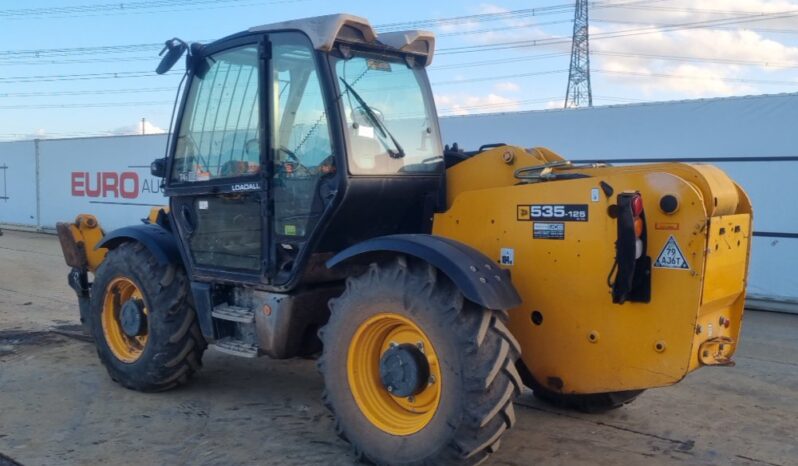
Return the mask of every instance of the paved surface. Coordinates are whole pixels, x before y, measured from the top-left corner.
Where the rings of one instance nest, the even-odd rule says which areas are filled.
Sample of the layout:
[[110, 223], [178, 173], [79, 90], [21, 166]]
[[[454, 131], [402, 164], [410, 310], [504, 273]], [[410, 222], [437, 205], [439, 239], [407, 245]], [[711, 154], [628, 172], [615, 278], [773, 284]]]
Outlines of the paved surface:
[[[333, 434], [331, 418], [318, 399], [323, 385], [312, 361], [244, 360], [212, 352], [206, 353], [204, 370], [185, 388], [162, 394], [142, 394], [126, 390], [111, 382], [90, 344], [55, 333], [77, 323], [76, 299], [66, 284], [66, 269], [55, 237], [6, 231], [0, 239], [0, 466], [16, 461], [24, 465], [93, 464], [197, 464], [344, 465], [353, 463], [348, 447]], [[585, 415], [549, 408], [525, 394], [517, 405], [517, 427], [504, 438], [499, 453], [490, 460], [490, 465], [581, 464], [617, 465], [714, 464], [798, 465], [798, 315], [748, 312], [736, 367], [702, 369], [677, 386], [645, 392], [634, 404], [606, 415]]]

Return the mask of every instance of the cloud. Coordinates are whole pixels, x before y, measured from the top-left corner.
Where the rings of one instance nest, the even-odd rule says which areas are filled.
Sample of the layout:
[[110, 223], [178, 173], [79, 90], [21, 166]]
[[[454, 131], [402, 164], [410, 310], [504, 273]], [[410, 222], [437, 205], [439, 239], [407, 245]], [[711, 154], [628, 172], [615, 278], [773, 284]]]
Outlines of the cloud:
[[787, 45], [750, 30], [740, 30], [695, 29], [642, 35], [594, 40], [592, 44], [594, 49], [599, 55], [603, 51], [632, 53], [667, 56], [691, 56], [724, 60], [738, 60], [762, 63], [763, 70], [781, 63], [795, 63], [798, 59], [798, 47]]
[[[591, 36], [591, 50], [594, 55], [592, 67], [596, 72], [607, 71], [601, 76], [611, 83], [622, 84], [630, 91], [637, 90], [649, 96], [659, 92], [674, 92], [691, 97], [714, 96], [773, 91], [770, 86], [760, 89], [753, 85], [735, 80], [754, 77], [761, 80], [761, 74], [782, 71], [798, 62], [798, 47], [789, 42], [781, 42], [783, 36], [772, 37], [755, 28], [770, 26], [772, 21], [740, 23], [709, 28], [682, 29], [612, 38], [601, 38], [601, 33], [652, 29], [662, 25], [688, 23], [727, 18], [738, 18], [749, 14], [790, 11], [798, 12], [798, 1], [732, 0], [672, 0], [667, 2], [650, 2], [643, 8], [595, 8], [592, 13]], [[600, 21], [607, 18], [626, 22], [622, 24]], [[695, 57], [688, 61], [679, 57]]]
[[[600, 6], [593, 6], [591, 10], [591, 20], [620, 20], [654, 24], [670, 24], [684, 22], [693, 22], [723, 19], [734, 19], [749, 15], [770, 14], [795, 11], [798, 6], [796, 0], [686, 0], [650, 1], [643, 4], [626, 0], [612, 2], [618, 5], [605, 4]], [[734, 24], [732, 28], [787, 27], [794, 27], [795, 17], [788, 17]], [[626, 4], [632, 4], [624, 6], [616, 6]]]
[[[465, 42], [474, 45], [481, 45], [501, 42], [531, 40], [551, 37], [537, 25], [541, 19], [536, 16], [529, 16], [521, 17], [511, 14], [491, 21], [481, 21], [473, 20], [444, 24], [436, 28], [442, 36], [453, 35]], [[510, 9], [493, 4], [481, 4], [476, 12], [478, 14], [496, 14], [509, 13]]]
[[435, 99], [438, 110], [442, 115], [463, 115], [517, 110], [520, 105], [518, 101], [493, 93], [481, 96], [460, 93], [458, 94], [436, 94]]
[[719, 96], [755, 92], [754, 88], [746, 84], [727, 81], [729, 71], [725, 67], [682, 64], [670, 67], [664, 72], [653, 70], [640, 63], [636, 64], [608, 60], [603, 63], [602, 67], [603, 75], [610, 80], [624, 85], [630, 88], [636, 88], [644, 94], [650, 96], [657, 93], [672, 92], [684, 94], [690, 97], [698, 97]]
[[145, 120], [142, 127], [142, 122], [140, 121], [137, 123], [120, 127], [110, 131], [109, 133], [113, 135], [128, 135], [151, 134], [159, 134], [166, 133], [166, 130], [155, 125], [150, 122]]
[[497, 91], [512, 92], [516, 92], [520, 90], [520, 86], [513, 82], [499, 82], [494, 85], [494, 89]]

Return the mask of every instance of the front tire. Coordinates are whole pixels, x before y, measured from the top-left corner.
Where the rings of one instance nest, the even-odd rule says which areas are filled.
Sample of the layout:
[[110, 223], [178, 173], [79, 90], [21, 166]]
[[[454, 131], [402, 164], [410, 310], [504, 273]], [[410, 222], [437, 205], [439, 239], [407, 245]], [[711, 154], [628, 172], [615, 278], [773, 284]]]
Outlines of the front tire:
[[[519, 346], [505, 326], [506, 313], [484, 309], [466, 300], [450, 281], [425, 263], [407, 263], [400, 258], [388, 264], [372, 264], [364, 275], [348, 280], [345, 293], [330, 302], [331, 318], [320, 334], [324, 347], [319, 366], [325, 381], [324, 401], [335, 417], [337, 433], [352, 444], [358, 459], [382, 465], [468, 465], [480, 463], [498, 448], [501, 435], [515, 423], [513, 400], [520, 391], [521, 381], [514, 364], [520, 353]], [[405, 367], [416, 367], [412, 355], [420, 357], [421, 376], [386, 380], [391, 377], [381, 366], [389, 354], [405, 351]], [[401, 392], [403, 380], [422, 380], [411, 395]]]
[[191, 303], [189, 283], [184, 270], [179, 264], [162, 265], [140, 242], [130, 242], [109, 251], [106, 258], [98, 269], [92, 288], [90, 306], [91, 314], [89, 322], [99, 357], [112, 379], [127, 388], [147, 392], [164, 391], [185, 383], [201, 366], [201, 359], [207, 345], [198, 326], [195, 311]]

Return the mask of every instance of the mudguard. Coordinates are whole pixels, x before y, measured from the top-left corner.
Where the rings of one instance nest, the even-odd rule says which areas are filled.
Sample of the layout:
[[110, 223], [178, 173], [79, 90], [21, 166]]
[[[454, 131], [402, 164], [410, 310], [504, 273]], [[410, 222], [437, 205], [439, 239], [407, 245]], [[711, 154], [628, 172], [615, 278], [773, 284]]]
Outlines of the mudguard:
[[487, 256], [465, 244], [454, 240], [438, 236], [422, 234], [400, 234], [374, 238], [350, 247], [340, 252], [325, 264], [331, 269], [343, 263], [352, 261], [367, 262], [380, 254], [389, 253], [397, 253], [415, 257], [427, 262], [445, 274], [460, 290], [467, 299], [486, 308], [500, 310], [507, 310], [521, 305], [521, 298], [512, 283], [509, 272], [500, 268]]
[[106, 248], [111, 250], [128, 241], [137, 241], [143, 244], [156, 258], [161, 265], [165, 265], [182, 262], [176, 239], [170, 231], [157, 224], [142, 224], [140, 225], [128, 226], [113, 231], [106, 235], [101, 242], [97, 244], [96, 248]]

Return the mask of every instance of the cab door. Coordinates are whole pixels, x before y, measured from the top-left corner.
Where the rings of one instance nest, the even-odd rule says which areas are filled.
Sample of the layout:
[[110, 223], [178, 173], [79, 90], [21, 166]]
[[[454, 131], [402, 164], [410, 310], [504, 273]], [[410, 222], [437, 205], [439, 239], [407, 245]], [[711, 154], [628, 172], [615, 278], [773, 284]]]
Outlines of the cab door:
[[177, 227], [192, 279], [226, 279], [249, 282], [269, 282], [268, 218], [269, 190], [266, 166], [267, 160], [267, 137], [264, 107], [261, 103], [266, 95], [262, 83], [266, 66], [264, 48], [267, 44], [258, 38], [249, 37], [226, 43], [206, 51], [203, 56], [194, 56], [183, 107], [179, 115], [170, 159], [166, 193], [170, 196], [171, 216]]

